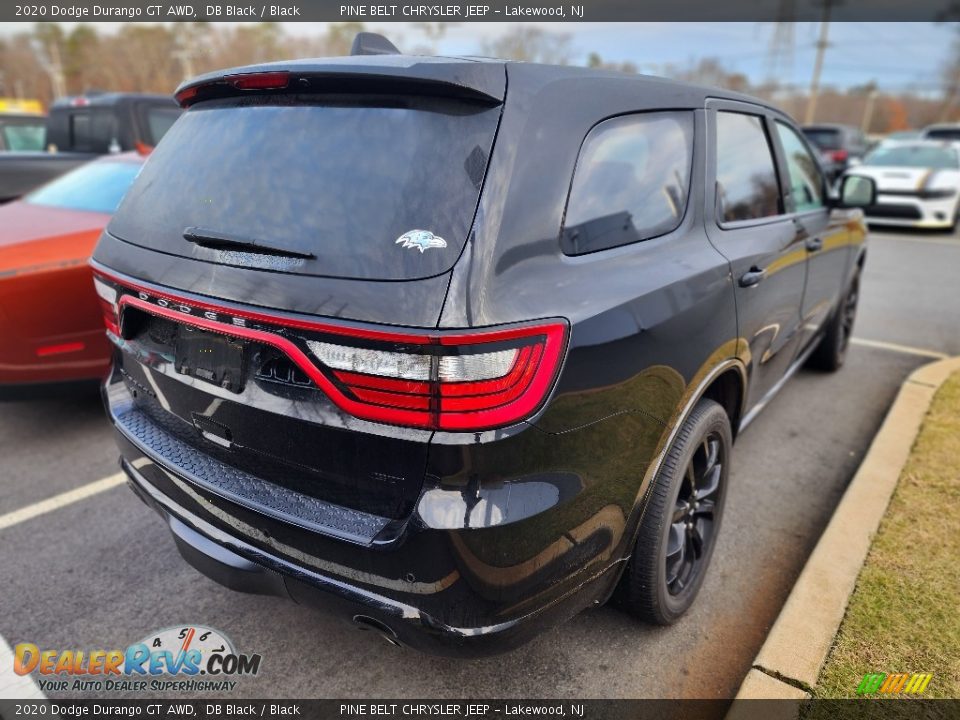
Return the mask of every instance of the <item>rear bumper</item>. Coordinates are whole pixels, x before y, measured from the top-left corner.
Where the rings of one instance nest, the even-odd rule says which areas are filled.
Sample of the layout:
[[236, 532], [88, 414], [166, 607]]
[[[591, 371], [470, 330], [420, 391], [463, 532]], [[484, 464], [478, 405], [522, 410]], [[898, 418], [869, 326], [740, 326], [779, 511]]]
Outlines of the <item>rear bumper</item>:
[[574, 615], [605, 593], [605, 589], [614, 579], [616, 567], [609, 568], [582, 587], [555, 602], [505, 622], [467, 627], [449, 625], [418, 607], [311, 570], [264, 551], [219, 529], [174, 503], [146, 479], [143, 473], [125, 458], [121, 464], [136, 495], [166, 520], [181, 556], [195, 569], [217, 582], [235, 591], [284, 597], [331, 613], [366, 630], [374, 630], [391, 642], [434, 654], [461, 657], [478, 657], [502, 653], [523, 644], [545, 629]]
[[[233, 590], [281, 596], [326, 610], [365, 629], [373, 628], [392, 641], [434, 654], [465, 657], [491, 655], [509, 650], [607, 597], [618, 579], [627, 532], [625, 510], [594, 492], [588, 494], [576, 472], [532, 474], [527, 483], [490, 484], [464, 493], [438, 487], [424, 488], [418, 510], [402, 521], [391, 521], [333, 505], [341, 519], [331, 518], [322, 502], [298, 508], [301, 517], [292, 520], [275, 491], [265, 488], [262, 503], [250, 502], [256, 492], [246, 485], [246, 497], [238, 497], [230, 483], [251, 483], [237, 471], [209, 465], [218, 461], [165, 439], [159, 426], [142, 433], [128, 418], [137, 411], [116, 373], [104, 392], [121, 453], [121, 463], [137, 495], [165, 519], [184, 558], [199, 571]], [[457, 476], [482, 476], [491, 463], [505, 472], [503, 449], [494, 442], [485, 445], [447, 446], [436, 452], [437, 461]], [[576, 432], [559, 437], [531, 429], [526, 441], [550, 444], [534, 453], [524, 446], [534, 463], [542, 468], [542, 455], [578, 440]], [[464, 509], [454, 500], [474, 498]], [[545, 493], [552, 502], [536, 504]]]

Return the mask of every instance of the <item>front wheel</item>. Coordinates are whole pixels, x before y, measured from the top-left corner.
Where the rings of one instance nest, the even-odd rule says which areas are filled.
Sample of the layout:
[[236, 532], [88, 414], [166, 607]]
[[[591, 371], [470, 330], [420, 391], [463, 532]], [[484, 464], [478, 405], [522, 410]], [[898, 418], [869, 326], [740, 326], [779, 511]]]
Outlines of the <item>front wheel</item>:
[[859, 294], [859, 273], [853, 277], [841, 302], [833, 316], [829, 321], [824, 335], [818, 345], [809, 358], [808, 365], [813, 368], [829, 372], [835, 371], [842, 367], [845, 361], [846, 355], [856, 316]]
[[724, 409], [711, 399], [701, 399], [679, 430], [653, 483], [641, 521], [637, 542], [618, 587], [620, 604], [641, 619], [656, 624], [670, 624], [680, 618], [691, 606], [701, 586], [713, 552], [724, 506], [732, 440], [730, 421]]

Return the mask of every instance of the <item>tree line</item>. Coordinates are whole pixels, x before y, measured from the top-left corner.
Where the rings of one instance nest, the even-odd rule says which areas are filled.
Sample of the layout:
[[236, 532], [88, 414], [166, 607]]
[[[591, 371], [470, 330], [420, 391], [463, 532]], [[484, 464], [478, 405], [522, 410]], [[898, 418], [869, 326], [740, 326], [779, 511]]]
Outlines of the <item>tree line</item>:
[[[147, 24], [121, 23], [108, 33], [88, 24], [77, 24], [68, 30], [56, 23], [44, 23], [0, 40], [0, 96], [40, 99], [47, 106], [56, 97], [102, 91], [170, 93], [185, 79], [204, 72], [257, 62], [348, 54], [354, 35], [365, 28], [362, 23], [329, 24], [325, 31], [309, 35], [290, 34], [278, 23], [224, 25], [207, 23]], [[943, 70], [944, 96], [939, 100], [909, 92], [883, 92], [873, 84], [846, 90], [825, 89], [821, 95], [817, 120], [862, 126], [869, 132], [881, 133], [923, 126], [933, 121], [960, 119], [960, 35], [951, 65]], [[635, 63], [607, 61], [598, 52], [578, 53], [569, 34], [529, 25], [519, 25], [493, 39], [478, 43], [478, 54], [525, 61], [564, 64], [582, 62], [588, 66], [635, 73], [639, 70]], [[807, 99], [804, 91], [769, 81], [752, 85], [746, 75], [727, 69], [720, 59], [705, 57], [683, 66], [661, 65], [651, 68], [655, 74], [756, 95], [776, 103], [795, 116], [801, 118]], [[404, 37], [402, 30], [390, 28], [391, 39], [407, 52], [432, 54], [452, 23], [419, 23], [417, 37]]]

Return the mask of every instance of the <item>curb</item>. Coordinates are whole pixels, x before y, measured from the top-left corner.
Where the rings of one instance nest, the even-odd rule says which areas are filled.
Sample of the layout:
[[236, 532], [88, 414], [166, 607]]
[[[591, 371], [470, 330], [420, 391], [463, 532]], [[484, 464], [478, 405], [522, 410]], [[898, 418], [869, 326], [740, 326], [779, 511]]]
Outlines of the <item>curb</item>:
[[[917, 369], [906, 379], [864, 458], [806, 564], [736, 696], [736, 700], [781, 698], [794, 700], [809, 698], [844, 617], [847, 605], [872, 542], [936, 391], [954, 371], [960, 370], [960, 356], [927, 364]], [[726, 720], [732, 720], [739, 714], [735, 702]]]

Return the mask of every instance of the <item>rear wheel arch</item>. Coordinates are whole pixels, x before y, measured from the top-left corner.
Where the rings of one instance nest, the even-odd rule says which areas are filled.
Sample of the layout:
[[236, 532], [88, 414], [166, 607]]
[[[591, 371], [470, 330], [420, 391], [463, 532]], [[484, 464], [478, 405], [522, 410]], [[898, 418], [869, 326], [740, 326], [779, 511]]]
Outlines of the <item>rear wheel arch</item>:
[[710, 382], [700, 397], [712, 399], [723, 407], [729, 417], [734, 440], [736, 439], [737, 432], [742, 415], [746, 386], [745, 377], [739, 366], [735, 365], [721, 373]]
[[[674, 427], [674, 431], [680, 428], [691, 415], [700, 401], [705, 398], [718, 402], [725, 410], [730, 421], [732, 438], [735, 442], [746, 399], [747, 379], [746, 369], [740, 360], [730, 358], [713, 369], [689, 397]], [[662, 455], [646, 471], [644, 481], [648, 489], [638, 501], [634, 509], [639, 512], [636, 521], [629, 532], [627, 542], [619, 561], [619, 569], [615, 569], [611, 577], [612, 582], [597, 602], [601, 604], [605, 603], [614, 595], [622, 577], [635, 546], [654, 480], [661, 466], [663, 458], [675, 440], [675, 432], [672, 432]]]

